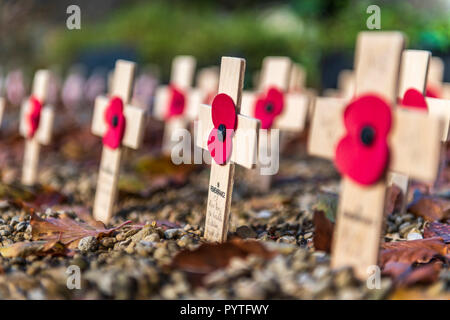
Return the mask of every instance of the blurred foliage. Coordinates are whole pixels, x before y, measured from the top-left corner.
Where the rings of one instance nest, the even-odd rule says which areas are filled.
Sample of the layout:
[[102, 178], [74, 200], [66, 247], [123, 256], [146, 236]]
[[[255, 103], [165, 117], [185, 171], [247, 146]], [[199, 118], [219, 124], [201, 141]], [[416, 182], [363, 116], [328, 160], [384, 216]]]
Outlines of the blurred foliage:
[[132, 1], [128, 4], [124, 3], [109, 14], [96, 20], [84, 21], [82, 15], [82, 29], [71, 31], [62, 26], [51, 29], [44, 38], [40, 64], [49, 63], [60, 63], [67, 66], [77, 60], [81, 54], [97, 48], [124, 46], [136, 50], [139, 64], [152, 63], [160, 66], [165, 82], [169, 76], [171, 59], [178, 54], [192, 54], [198, 58], [198, 66], [217, 65], [222, 55], [241, 56], [247, 58], [247, 71], [251, 72], [259, 69], [263, 58], [268, 55], [285, 55], [305, 65], [308, 71], [309, 84], [317, 87], [320, 63], [324, 55], [335, 52], [342, 52], [351, 56], [354, 46], [357, 32], [367, 30], [366, 21], [369, 16], [366, 10], [369, 5], [376, 4], [381, 8], [381, 21], [382, 30], [401, 30], [408, 35], [410, 47], [444, 51], [450, 49], [450, 25], [448, 0], [421, 1], [423, 0], [383, 1], [345, 0], [341, 1], [325, 0], [296, 0], [276, 2], [246, 0], [242, 1], [220, 1], [216, 2], [201, 0], [179, 1], [157, 1]]

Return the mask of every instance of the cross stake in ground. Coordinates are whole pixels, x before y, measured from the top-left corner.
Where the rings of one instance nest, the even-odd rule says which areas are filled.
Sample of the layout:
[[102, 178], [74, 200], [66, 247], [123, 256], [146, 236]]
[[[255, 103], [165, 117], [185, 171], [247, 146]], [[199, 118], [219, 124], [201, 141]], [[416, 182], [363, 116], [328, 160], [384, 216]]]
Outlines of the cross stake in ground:
[[174, 142], [171, 141], [172, 135], [176, 130], [187, 127], [188, 123], [197, 117], [198, 107], [204, 100], [202, 91], [192, 87], [196, 64], [195, 58], [191, 56], [177, 56], [172, 63], [171, 78], [169, 86], [158, 87], [155, 96], [155, 101], [154, 114], [156, 118], [165, 121], [162, 150], [164, 154], [170, 154]]
[[103, 137], [103, 148], [93, 210], [94, 217], [98, 220], [107, 223], [112, 215], [116, 196], [120, 167], [121, 156], [123, 147], [138, 149], [142, 142], [145, 115], [145, 111], [141, 108], [134, 106], [128, 104], [130, 98], [135, 67], [134, 63], [122, 60], [117, 60], [115, 68], [112, 83], [111, 97], [100, 96], [96, 98], [91, 131], [96, 135]]
[[[273, 129], [277, 129], [290, 132], [301, 132], [305, 126], [308, 112], [309, 100], [308, 96], [304, 94], [292, 92], [288, 93], [290, 79], [292, 68], [292, 64], [290, 59], [286, 57], [268, 57], [264, 59], [261, 74], [259, 93], [244, 92], [242, 97], [241, 114], [257, 118], [261, 120], [261, 128], [267, 130], [267, 139], [260, 134], [259, 138], [259, 155], [263, 154], [269, 156], [272, 152], [279, 153], [279, 145], [275, 146], [268, 142]], [[261, 174], [261, 166], [264, 167], [260, 162], [256, 169], [250, 171], [249, 177], [252, 182], [253, 187], [261, 191], [266, 192], [270, 187], [271, 183], [271, 179], [274, 173]]]
[[235, 162], [249, 169], [253, 168], [256, 162], [256, 149], [258, 141], [258, 132], [260, 121], [237, 113], [240, 105], [245, 67], [245, 60], [239, 58], [223, 57], [221, 63], [218, 95], [214, 98], [212, 106], [201, 105], [199, 111], [199, 125], [197, 138], [197, 146], [210, 151], [212, 158], [206, 217], [205, 238], [209, 241], [215, 241], [222, 242], [226, 240], [230, 215], [230, 210], [233, 186]]
[[0, 97], [0, 125], [1, 125], [3, 117], [3, 116], [5, 109], [5, 99], [2, 97]]
[[46, 104], [50, 74], [48, 70], [40, 70], [36, 72], [33, 83], [32, 93], [30, 97], [22, 103], [20, 121], [20, 133], [25, 139], [25, 146], [22, 176], [22, 183], [29, 186], [34, 185], [37, 179], [40, 145], [48, 145], [51, 140], [51, 136], [53, 127], [54, 113], [53, 107]]
[[[427, 85], [427, 75], [429, 72], [429, 65], [431, 54], [430, 52], [421, 50], [405, 50], [402, 55], [402, 59], [399, 85], [398, 98], [403, 107], [421, 109], [425, 112], [427, 111], [431, 115], [443, 118], [444, 130], [441, 141], [445, 143], [448, 139], [448, 131], [450, 115], [450, 100], [445, 100], [434, 98], [424, 98]], [[401, 209], [402, 213], [406, 210], [409, 182], [408, 176], [393, 172], [389, 174], [389, 182], [397, 185], [402, 191], [403, 196], [402, 198]], [[442, 151], [441, 155], [446, 155]]]
[[360, 279], [367, 279], [369, 266], [377, 265], [383, 220], [386, 186], [386, 174], [387, 170], [409, 175], [415, 179], [430, 182], [434, 181], [437, 175], [439, 165], [440, 139], [442, 135], [442, 120], [420, 111], [389, 107], [396, 104], [399, 69], [404, 43], [403, 34], [396, 32], [361, 32], [358, 37], [355, 63], [356, 67], [355, 98], [348, 106], [342, 99], [317, 98], [308, 145], [309, 154], [335, 160], [336, 165], [343, 176], [341, 183], [340, 196], [332, 248], [332, 267], [352, 266]]

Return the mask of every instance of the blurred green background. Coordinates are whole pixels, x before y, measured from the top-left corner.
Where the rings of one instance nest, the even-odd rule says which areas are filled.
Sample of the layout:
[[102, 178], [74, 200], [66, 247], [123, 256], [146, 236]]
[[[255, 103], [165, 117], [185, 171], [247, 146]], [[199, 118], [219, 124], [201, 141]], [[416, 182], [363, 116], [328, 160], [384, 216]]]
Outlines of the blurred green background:
[[[158, 65], [164, 82], [168, 80], [171, 60], [176, 54], [192, 54], [198, 58], [198, 67], [218, 64], [222, 55], [242, 56], [247, 59], [247, 87], [252, 72], [259, 69], [263, 58], [268, 55], [285, 55], [304, 65], [308, 72], [308, 84], [316, 88], [334, 86], [339, 69], [352, 67], [352, 58], [356, 35], [360, 30], [367, 30], [366, 21], [370, 14], [366, 13], [367, 7], [373, 3], [381, 7], [381, 30], [400, 30], [406, 33], [409, 39], [408, 47], [431, 50], [447, 62], [446, 80], [450, 82], [450, 0], [423, 0], [381, 1], [345, 0], [341, 1], [323, 0], [260, 1], [250, 0], [211, 1], [201, 0], [168, 0], [164, 1], [112, 0], [67, 1], [63, 0], [2, 0], [0, 6], [0, 65], [8, 67], [25, 65], [30, 68], [61, 64], [63, 69], [79, 61], [92, 65], [106, 63], [112, 66], [111, 61], [118, 57], [134, 59], [141, 65], [150, 63]], [[66, 25], [66, 7], [72, 3], [81, 7], [81, 30], [67, 30]]]

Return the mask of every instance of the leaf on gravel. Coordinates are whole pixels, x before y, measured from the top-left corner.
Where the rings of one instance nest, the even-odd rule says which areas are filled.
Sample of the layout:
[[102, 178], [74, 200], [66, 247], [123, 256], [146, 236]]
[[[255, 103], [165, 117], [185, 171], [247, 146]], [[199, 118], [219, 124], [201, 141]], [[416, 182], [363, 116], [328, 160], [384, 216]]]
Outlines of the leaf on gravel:
[[332, 239], [334, 227], [334, 223], [328, 219], [323, 211], [314, 211], [313, 223], [315, 228], [313, 241], [314, 243], [314, 249], [324, 251], [330, 253], [331, 249]]
[[391, 300], [450, 300], [450, 293], [441, 294], [443, 292], [433, 292], [433, 288], [426, 290], [422, 288], [399, 288], [394, 291], [390, 297]]
[[418, 283], [431, 283], [437, 280], [443, 264], [442, 262], [448, 263], [448, 252], [449, 246], [445, 244], [441, 237], [435, 237], [433, 238], [407, 241], [403, 241], [384, 243], [382, 246], [383, 249], [380, 254], [380, 265], [383, 270], [383, 274], [392, 277], [398, 286], [406, 286]]
[[69, 256], [73, 255], [73, 251], [68, 249], [58, 241], [49, 242], [45, 241], [35, 241], [31, 242], [20, 242], [4, 247], [0, 248], [0, 255], [6, 258], [22, 257], [26, 257], [30, 255], [60, 255]]
[[177, 165], [173, 163], [170, 156], [162, 156], [158, 157], [150, 156], [143, 156], [137, 160], [135, 167], [138, 173], [144, 175], [153, 179], [157, 177], [165, 177], [168, 181], [173, 183], [182, 184], [186, 182], [189, 174], [197, 168], [193, 165], [183, 164]]
[[450, 243], [450, 225], [446, 223], [435, 222], [431, 222], [425, 227], [424, 232], [424, 238], [441, 237], [444, 241], [446, 244]]
[[407, 241], [387, 242], [382, 244], [382, 248], [380, 260], [380, 263], [382, 267], [387, 263], [392, 261], [411, 264], [416, 263], [427, 263], [434, 257], [437, 255], [444, 256], [448, 253], [449, 247], [440, 237], [436, 237], [432, 238]]
[[69, 248], [76, 248], [81, 239], [88, 236], [92, 236], [99, 238], [106, 236], [130, 223], [132, 221], [127, 221], [117, 227], [106, 229], [102, 222], [97, 221], [95, 224], [75, 220], [65, 215], [60, 215], [60, 218], [49, 218], [43, 219], [32, 212], [30, 224], [32, 227], [32, 240], [45, 240], [49, 242], [58, 241]]
[[250, 255], [256, 255], [266, 260], [273, 258], [277, 253], [269, 250], [260, 242], [252, 240], [244, 240], [236, 238], [223, 243], [204, 243], [196, 249], [192, 251], [186, 250], [181, 251], [173, 258], [171, 266], [179, 270], [202, 277], [218, 269], [224, 268], [228, 265], [232, 258], [240, 258], [244, 259]]
[[433, 221], [447, 219], [450, 217], [450, 200], [429, 196], [419, 195], [413, 201], [411, 205], [409, 206], [408, 211], [414, 214], [423, 218], [428, 221]]
[[40, 185], [31, 188], [23, 186], [17, 185], [8, 185], [0, 182], [0, 197], [9, 201], [13, 204], [26, 209], [43, 210], [54, 205], [64, 202], [67, 198], [65, 196], [51, 187], [50, 186]]

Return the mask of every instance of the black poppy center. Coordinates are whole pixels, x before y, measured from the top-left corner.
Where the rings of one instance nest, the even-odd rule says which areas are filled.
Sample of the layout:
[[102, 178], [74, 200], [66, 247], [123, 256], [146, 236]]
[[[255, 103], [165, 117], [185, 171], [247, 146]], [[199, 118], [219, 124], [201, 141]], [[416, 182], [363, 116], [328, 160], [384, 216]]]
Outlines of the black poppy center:
[[373, 127], [369, 126], [364, 126], [362, 130], [361, 131], [360, 137], [361, 141], [364, 145], [368, 146], [372, 145], [375, 139], [375, 131]]
[[266, 112], [268, 113], [272, 113], [274, 109], [274, 107], [272, 103], [270, 102], [268, 102], [265, 107]]
[[117, 127], [118, 125], [119, 119], [117, 115], [114, 115], [112, 119], [112, 125], [113, 127]]
[[226, 126], [224, 124], [220, 124], [218, 128], [218, 138], [220, 142], [223, 142], [226, 138]]

